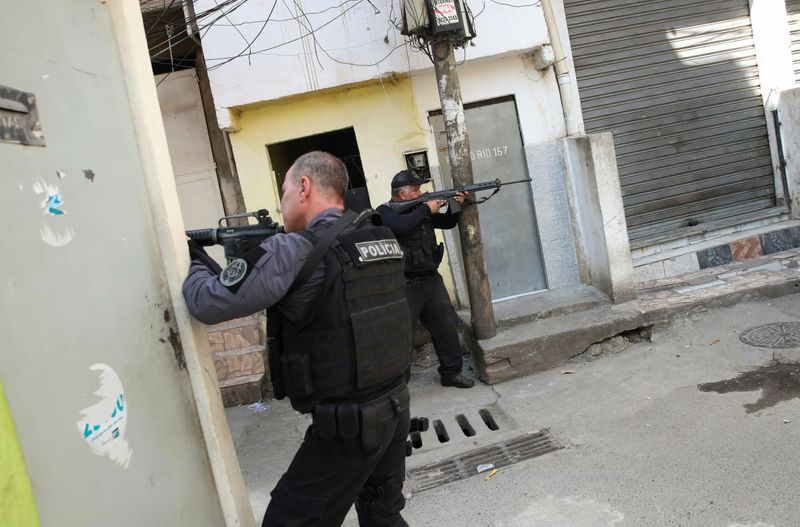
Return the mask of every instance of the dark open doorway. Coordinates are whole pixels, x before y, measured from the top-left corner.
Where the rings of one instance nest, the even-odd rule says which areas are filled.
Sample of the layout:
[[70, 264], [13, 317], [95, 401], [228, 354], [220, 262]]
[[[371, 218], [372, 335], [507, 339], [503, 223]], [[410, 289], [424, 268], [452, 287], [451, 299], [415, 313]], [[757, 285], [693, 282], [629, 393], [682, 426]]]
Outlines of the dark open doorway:
[[340, 158], [346, 164], [350, 180], [350, 185], [346, 199], [347, 208], [358, 211], [371, 207], [364, 172], [356, 139], [353, 127], [351, 127], [343, 129], [309, 136], [273, 144], [267, 146], [268, 153], [277, 182], [279, 193], [286, 173], [295, 159], [308, 152], [316, 150], [326, 151]]

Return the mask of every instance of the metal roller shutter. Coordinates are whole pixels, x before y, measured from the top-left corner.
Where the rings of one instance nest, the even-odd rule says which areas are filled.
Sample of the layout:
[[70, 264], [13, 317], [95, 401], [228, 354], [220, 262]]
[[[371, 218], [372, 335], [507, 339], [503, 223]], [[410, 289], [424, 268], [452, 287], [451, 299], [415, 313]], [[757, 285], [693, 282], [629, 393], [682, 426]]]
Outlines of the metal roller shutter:
[[747, 0], [674, 0], [667, 2], [632, 0], [565, 0], [566, 15], [585, 125], [588, 133], [613, 131], [629, 236], [634, 241], [668, 233], [689, 225], [730, 218], [775, 206], [774, 181]]
[[800, 85], [800, 0], [786, 0], [786, 7], [790, 29], [792, 58], [793, 59], [795, 84]]

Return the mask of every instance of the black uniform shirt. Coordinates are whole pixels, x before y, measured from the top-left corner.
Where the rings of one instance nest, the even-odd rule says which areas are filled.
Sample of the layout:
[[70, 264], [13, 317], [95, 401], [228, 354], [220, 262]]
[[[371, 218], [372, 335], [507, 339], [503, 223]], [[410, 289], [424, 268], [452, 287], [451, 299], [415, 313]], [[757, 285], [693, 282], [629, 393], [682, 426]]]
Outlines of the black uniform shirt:
[[[206, 266], [196, 261], [192, 262], [189, 273], [183, 285], [183, 294], [190, 313], [202, 323], [213, 324], [245, 316], [278, 304], [279, 308], [290, 321], [299, 321], [316, 296], [325, 279], [325, 267], [323, 262], [300, 289], [287, 296], [289, 290], [312, 249], [312, 244], [298, 233], [280, 233], [264, 240], [260, 245], [266, 252], [257, 262], [236, 293], [233, 293], [220, 282], [218, 275], [214, 275]], [[330, 208], [320, 213], [310, 222], [309, 227], [334, 221], [343, 215], [342, 209]]]
[[399, 213], [394, 210], [387, 204], [383, 204], [378, 207], [376, 211], [380, 214], [383, 224], [387, 227], [398, 237], [402, 237], [409, 234], [423, 221], [427, 218], [430, 218], [434, 228], [443, 229], [451, 229], [457, 225], [459, 213], [453, 214], [449, 212], [442, 214], [438, 213], [432, 214], [431, 209], [424, 203], [405, 213]]

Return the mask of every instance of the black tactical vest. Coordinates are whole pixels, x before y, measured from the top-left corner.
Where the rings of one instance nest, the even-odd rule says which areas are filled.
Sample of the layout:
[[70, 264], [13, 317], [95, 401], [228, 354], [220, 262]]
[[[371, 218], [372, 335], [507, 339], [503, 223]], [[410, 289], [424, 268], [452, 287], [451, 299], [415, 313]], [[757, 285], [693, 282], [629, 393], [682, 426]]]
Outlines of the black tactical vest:
[[437, 270], [443, 254], [443, 246], [437, 244], [434, 228], [430, 218], [425, 218], [415, 229], [406, 235], [398, 238], [405, 256], [405, 274], [410, 277], [430, 274]]
[[[309, 412], [322, 401], [356, 400], [385, 386], [395, 384], [410, 365], [412, 338], [410, 315], [405, 297], [405, 282], [401, 249], [389, 228], [373, 225], [370, 218], [357, 226], [351, 225], [338, 234], [324, 256], [326, 277], [324, 285], [302, 321], [293, 322], [284, 317], [276, 305], [268, 310], [268, 335], [270, 339], [270, 366], [276, 398], [289, 397], [293, 407], [300, 412]], [[324, 230], [333, 224], [329, 223], [300, 233], [315, 244]]]

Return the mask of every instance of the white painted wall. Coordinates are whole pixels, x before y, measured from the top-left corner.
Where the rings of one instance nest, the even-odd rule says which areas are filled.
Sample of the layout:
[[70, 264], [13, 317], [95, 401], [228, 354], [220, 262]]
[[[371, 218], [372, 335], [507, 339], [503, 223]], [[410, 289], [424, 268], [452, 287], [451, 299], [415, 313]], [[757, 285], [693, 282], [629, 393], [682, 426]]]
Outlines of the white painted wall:
[[[155, 81], [176, 184], [183, 218], [186, 229], [214, 228], [224, 213], [215, 163], [213, 157], [196, 72], [193, 68], [156, 76]], [[222, 266], [225, 261], [223, 250], [219, 245], [206, 249]]]
[[793, 88], [779, 93], [777, 105], [781, 124], [781, 137], [783, 141], [783, 149], [786, 162], [786, 173], [792, 216], [800, 219], [800, 88]]
[[792, 57], [790, 32], [785, 2], [770, 0], [750, 0], [750, 13], [762, 95], [766, 115], [766, 119], [775, 183], [776, 195], [787, 200], [781, 174], [780, 158], [772, 113], [777, 107], [779, 92], [794, 87], [794, 71]]
[[[375, 79], [388, 72], [408, 73], [433, 68], [427, 56], [410, 49], [391, 21], [400, 22], [399, 0], [356, 0], [352, 2], [337, 0], [300, 0], [286, 4], [269, 0], [250, 0], [204, 31], [203, 44], [220, 125], [224, 128], [232, 126], [226, 109], [308, 92]], [[540, 6], [511, 7], [492, 2], [471, 1], [470, 5], [477, 16], [475, 46], [465, 48], [468, 62], [531, 49], [549, 41]], [[214, 0], [198, 0], [196, 9], [199, 13], [215, 5]], [[307, 19], [299, 17], [295, 2], [308, 14]], [[224, 65], [225, 59], [244, 52], [243, 56]], [[269, 23], [262, 24], [275, 5]], [[460, 61], [464, 55], [460, 50], [456, 56]], [[309, 36], [310, 26], [317, 30]]]
[[[468, 61], [458, 66], [458, 74], [464, 104], [511, 95], [515, 95], [523, 144], [538, 143], [565, 136], [565, 128], [558, 89], [552, 67], [538, 72], [531, 63], [531, 58], [525, 54], [500, 57], [493, 60]], [[434, 167], [439, 165], [435, 155], [435, 144], [428, 125], [428, 112], [441, 108], [434, 74], [432, 70], [419, 72], [412, 77], [414, 98], [418, 116], [417, 120], [428, 128], [429, 160]]]

